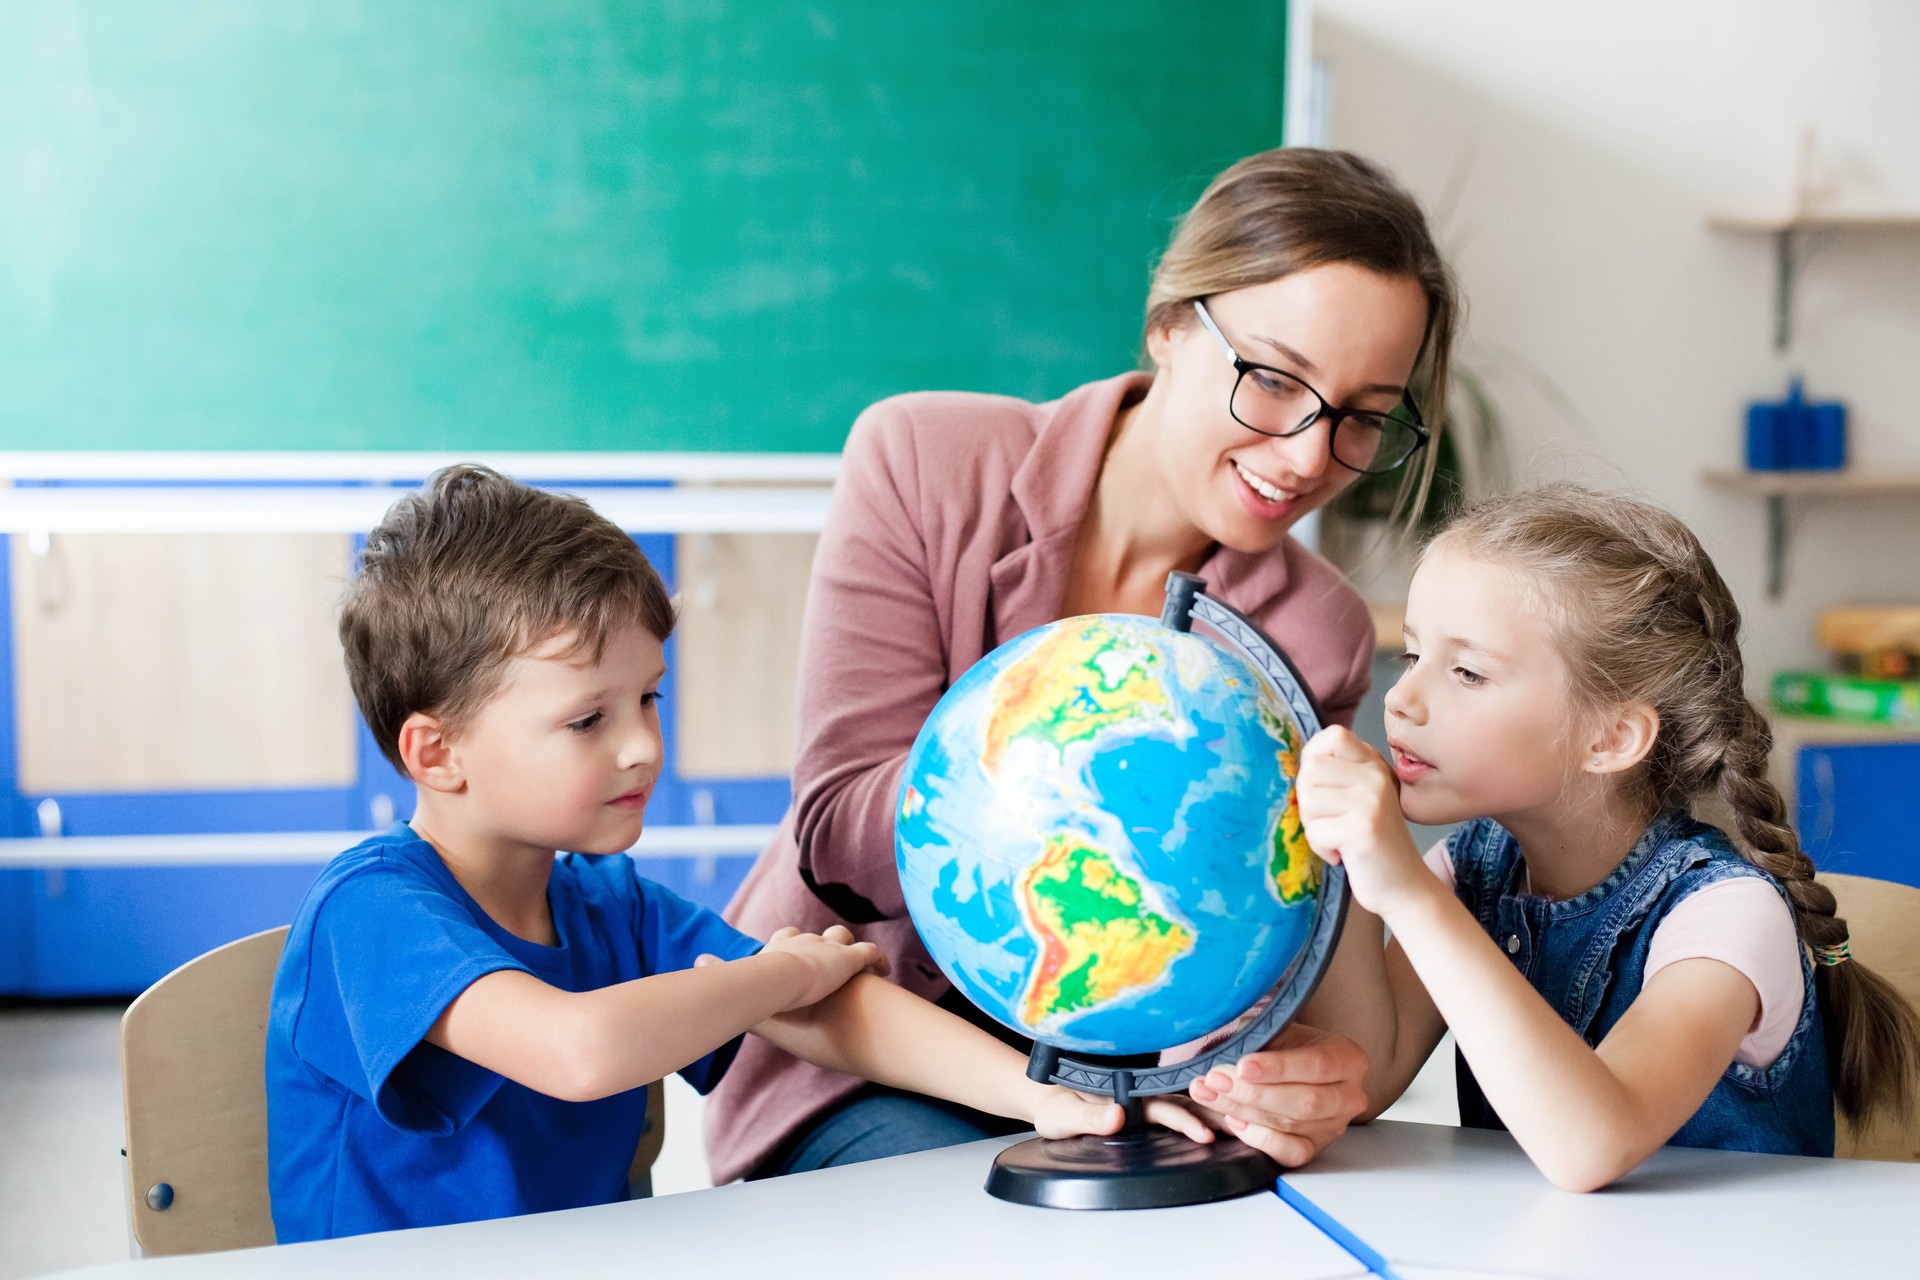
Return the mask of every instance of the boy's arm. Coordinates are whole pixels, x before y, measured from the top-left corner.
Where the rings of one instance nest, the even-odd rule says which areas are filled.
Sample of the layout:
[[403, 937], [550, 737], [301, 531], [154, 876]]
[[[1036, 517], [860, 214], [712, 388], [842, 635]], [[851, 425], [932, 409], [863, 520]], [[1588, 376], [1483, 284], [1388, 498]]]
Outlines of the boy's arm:
[[[1015, 1050], [962, 1019], [882, 979], [862, 973], [818, 1003], [779, 1014], [753, 1029], [778, 1047], [817, 1066], [1031, 1123], [1045, 1136], [1115, 1132], [1124, 1120], [1120, 1107], [1107, 1100], [1089, 1100], [1061, 1087], [1037, 1084], [1025, 1075], [1026, 1059]], [[1147, 1099], [1147, 1118], [1202, 1142], [1212, 1141], [1212, 1133], [1196, 1115], [1168, 1098]]]
[[845, 930], [836, 928], [825, 937], [781, 929], [757, 956], [654, 975], [586, 992], [566, 992], [519, 970], [498, 970], [473, 981], [448, 1005], [426, 1035], [428, 1041], [538, 1092], [569, 1101], [593, 1100], [645, 1085], [696, 1061], [778, 1013], [815, 1002], [865, 968], [885, 972], [887, 960], [871, 943], [853, 943]]

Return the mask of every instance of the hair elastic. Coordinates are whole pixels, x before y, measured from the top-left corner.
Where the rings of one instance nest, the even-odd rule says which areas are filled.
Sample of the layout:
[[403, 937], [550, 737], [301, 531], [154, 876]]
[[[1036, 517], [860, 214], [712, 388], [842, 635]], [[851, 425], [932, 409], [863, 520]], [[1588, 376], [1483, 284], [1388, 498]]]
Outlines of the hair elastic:
[[1850, 937], [1844, 939], [1838, 944], [1826, 947], [1816, 947], [1812, 949], [1814, 961], [1822, 966], [1836, 966], [1852, 959], [1850, 947]]

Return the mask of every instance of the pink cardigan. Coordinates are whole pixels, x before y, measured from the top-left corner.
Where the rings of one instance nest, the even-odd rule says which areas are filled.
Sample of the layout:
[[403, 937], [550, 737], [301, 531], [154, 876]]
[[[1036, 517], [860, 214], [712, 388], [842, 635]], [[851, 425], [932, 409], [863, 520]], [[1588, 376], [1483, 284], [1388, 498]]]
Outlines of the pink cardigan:
[[[903, 761], [933, 704], [962, 673], [1001, 642], [1059, 617], [1076, 534], [1088, 506], [1116, 413], [1150, 385], [1147, 375], [1131, 374], [1086, 385], [1047, 405], [982, 394], [922, 393], [891, 398], [868, 409], [854, 425], [812, 573], [800, 653], [800, 737], [793, 806], [726, 913], [733, 924], [760, 938], [787, 924], [812, 932], [843, 922], [888, 953], [896, 982], [931, 1000], [951, 990], [928, 956], [906, 912], [895, 864], [893, 816]], [[1349, 724], [1369, 682], [1374, 633], [1364, 601], [1329, 563], [1288, 538], [1278, 550], [1256, 557], [1217, 547], [1201, 569], [1210, 592], [1254, 618], [1285, 648], [1332, 720]], [[742, 1177], [815, 1113], [859, 1087], [861, 1081], [795, 1060], [750, 1035], [705, 1110], [709, 1154], [716, 1182]]]

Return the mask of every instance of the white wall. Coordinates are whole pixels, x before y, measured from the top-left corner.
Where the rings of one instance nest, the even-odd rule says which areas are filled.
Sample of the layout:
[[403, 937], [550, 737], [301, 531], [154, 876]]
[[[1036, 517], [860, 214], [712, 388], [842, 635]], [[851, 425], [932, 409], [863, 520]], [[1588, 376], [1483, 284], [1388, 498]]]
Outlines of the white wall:
[[1776, 667], [1824, 662], [1810, 637], [1813, 613], [1835, 602], [1920, 597], [1920, 496], [1826, 499], [1797, 508], [1785, 596], [1765, 599], [1762, 503], [1703, 485], [1702, 469], [1739, 465], [1744, 401], [1781, 394], [1789, 369], [1805, 371], [1810, 393], [1847, 400], [1856, 465], [1920, 469], [1920, 232], [1851, 233], [1823, 247], [1802, 274], [1792, 347], [1783, 357], [1772, 350], [1770, 241], [1708, 232], [1709, 212], [1785, 210], [1791, 194], [1801, 129], [1813, 126], [1836, 207], [1920, 211], [1920, 4], [1914, 0], [1538, 2], [1534, 0], [1313, 0], [1314, 52], [1332, 64], [1331, 142], [1383, 161], [1428, 205], [1470, 301], [1467, 359], [1489, 376], [1510, 422], [1522, 481], [1567, 477], [1634, 490], [1677, 511], [1695, 526], [1738, 596], [1747, 619], [1749, 668], [1756, 690]]

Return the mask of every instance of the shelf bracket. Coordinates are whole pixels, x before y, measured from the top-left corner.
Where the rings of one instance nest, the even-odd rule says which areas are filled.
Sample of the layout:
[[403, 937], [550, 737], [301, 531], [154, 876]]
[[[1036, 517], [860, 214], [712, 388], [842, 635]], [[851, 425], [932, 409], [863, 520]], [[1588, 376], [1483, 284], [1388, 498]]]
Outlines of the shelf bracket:
[[1784, 493], [1766, 494], [1766, 559], [1767, 595], [1770, 600], [1778, 600], [1783, 593], [1785, 582], [1785, 562], [1789, 540], [1787, 498]]
[[1795, 230], [1789, 224], [1774, 233], [1776, 261], [1776, 284], [1774, 306], [1774, 346], [1777, 351], [1785, 351], [1789, 346], [1791, 330], [1791, 315], [1797, 265], [1795, 253]]

